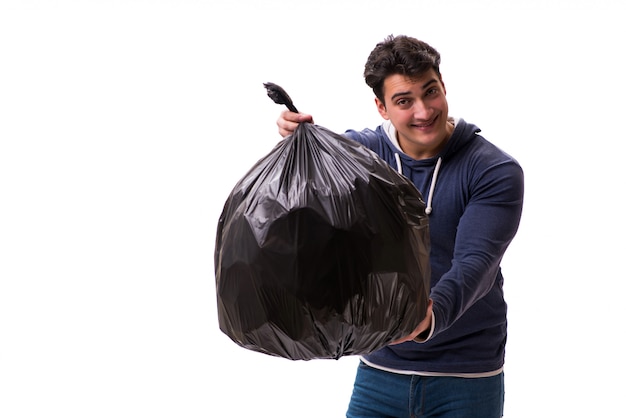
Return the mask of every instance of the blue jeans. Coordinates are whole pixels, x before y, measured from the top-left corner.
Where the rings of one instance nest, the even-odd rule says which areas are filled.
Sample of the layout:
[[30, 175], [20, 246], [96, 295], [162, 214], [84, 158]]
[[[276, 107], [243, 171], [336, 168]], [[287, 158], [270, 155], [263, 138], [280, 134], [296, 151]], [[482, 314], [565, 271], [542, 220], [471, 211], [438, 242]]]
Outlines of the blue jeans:
[[391, 373], [373, 368], [361, 362], [358, 368], [352, 396], [346, 416], [350, 418], [404, 418], [427, 417], [464, 418], [499, 418], [503, 416], [504, 393], [504, 373], [491, 377], [481, 378], [429, 377]]

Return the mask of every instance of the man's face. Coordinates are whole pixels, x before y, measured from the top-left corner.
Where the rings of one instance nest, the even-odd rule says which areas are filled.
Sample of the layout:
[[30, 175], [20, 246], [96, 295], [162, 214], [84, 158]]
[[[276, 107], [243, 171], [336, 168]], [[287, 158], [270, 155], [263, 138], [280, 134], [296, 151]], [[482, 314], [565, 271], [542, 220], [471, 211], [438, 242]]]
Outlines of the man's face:
[[435, 71], [432, 69], [415, 80], [399, 74], [391, 75], [385, 79], [383, 88], [385, 103], [376, 98], [377, 109], [383, 118], [391, 121], [397, 131], [399, 145], [405, 153], [416, 159], [421, 159], [435, 156], [443, 147], [451, 135], [453, 128], [452, 124], [448, 123], [448, 107], [446, 96], [445, 86]]

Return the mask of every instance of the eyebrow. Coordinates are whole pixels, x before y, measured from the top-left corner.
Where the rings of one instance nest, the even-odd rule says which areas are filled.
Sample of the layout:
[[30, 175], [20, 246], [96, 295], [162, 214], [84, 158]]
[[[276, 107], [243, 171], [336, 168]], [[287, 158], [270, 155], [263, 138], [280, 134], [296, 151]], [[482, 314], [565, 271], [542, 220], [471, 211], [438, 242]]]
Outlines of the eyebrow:
[[[433, 83], [436, 83], [438, 80], [435, 78], [433, 78], [422, 85], [422, 90], [426, 89], [428, 87]], [[394, 94], [391, 98], [392, 100], [398, 97], [403, 96], [409, 95], [412, 93], [409, 91], [405, 91], [407, 92], [399, 92]]]

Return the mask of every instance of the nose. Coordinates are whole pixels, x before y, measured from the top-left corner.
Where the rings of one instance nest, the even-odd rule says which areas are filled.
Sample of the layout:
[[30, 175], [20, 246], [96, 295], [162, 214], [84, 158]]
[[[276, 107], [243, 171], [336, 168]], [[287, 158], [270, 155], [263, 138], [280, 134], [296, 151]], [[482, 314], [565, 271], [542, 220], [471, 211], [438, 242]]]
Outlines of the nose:
[[420, 100], [416, 100], [413, 105], [412, 112], [413, 110], [413, 115], [414, 119], [426, 121], [430, 119], [431, 112], [429, 108], [424, 101]]

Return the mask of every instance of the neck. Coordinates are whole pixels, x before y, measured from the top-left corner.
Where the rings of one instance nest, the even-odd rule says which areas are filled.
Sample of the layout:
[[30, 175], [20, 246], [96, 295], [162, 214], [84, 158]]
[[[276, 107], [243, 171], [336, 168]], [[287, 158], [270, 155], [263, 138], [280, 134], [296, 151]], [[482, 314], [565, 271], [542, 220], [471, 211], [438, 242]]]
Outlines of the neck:
[[396, 139], [402, 151], [414, 159], [417, 160], [432, 158], [438, 155], [444, 148], [451, 137], [455, 127], [454, 120], [455, 119], [449, 118], [446, 124], [446, 133], [444, 137], [435, 147], [426, 149], [424, 148], [416, 148], [408, 147], [404, 144], [402, 144], [396, 131]]

